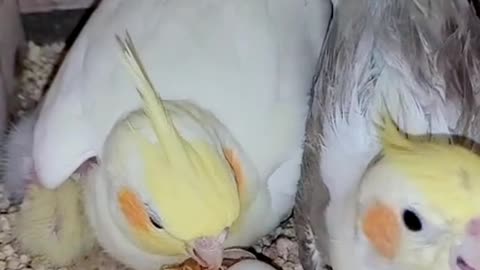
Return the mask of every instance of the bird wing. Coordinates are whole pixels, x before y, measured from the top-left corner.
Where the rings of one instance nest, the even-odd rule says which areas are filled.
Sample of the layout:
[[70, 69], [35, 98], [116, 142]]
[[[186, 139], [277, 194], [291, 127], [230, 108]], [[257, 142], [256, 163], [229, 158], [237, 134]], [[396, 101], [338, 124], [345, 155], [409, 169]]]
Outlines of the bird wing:
[[[34, 133], [34, 147], [33, 152], [35, 167], [41, 182], [48, 187], [56, 187], [88, 158], [101, 155], [103, 145], [115, 123], [132, 111], [141, 108], [142, 103], [128, 72], [122, 62], [121, 52], [114, 36], [129, 32], [134, 42], [155, 87], [165, 100], [187, 100], [212, 112], [228, 129], [260, 167], [268, 167], [264, 171], [270, 171], [282, 161], [277, 157], [292, 148], [291, 141], [299, 131], [281, 122], [283, 116], [277, 112], [287, 111], [286, 116], [295, 117], [294, 122], [301, 122], [304, 116], [305, 97], [316, 62], [323, 37], [316, 27], [323, 19], [314, 1], [280, 0], [233, 0], [229, 1], [209, 0], [144, 0], [140, 1], [121, 0], [117, 1], [102, 1], [83, 29], [67, 55], [48, 91]], [[277, 114], [271, 123], [273, 111]], [[277, 150], [276, 156], [270, 153]]]

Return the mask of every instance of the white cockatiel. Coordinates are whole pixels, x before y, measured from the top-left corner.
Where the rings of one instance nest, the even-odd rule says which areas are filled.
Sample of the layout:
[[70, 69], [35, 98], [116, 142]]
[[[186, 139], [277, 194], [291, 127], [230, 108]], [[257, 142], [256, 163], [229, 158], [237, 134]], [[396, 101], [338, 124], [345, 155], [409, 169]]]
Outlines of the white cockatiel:
[[[55, 77], [45, 99], [34, 130], [33, 159], [38, 182], [46, 188], [57, 189], [77, 168], [83, 167], [84, 199], [88, 220], [101, 246], [114, 257], [127, 265], [140, 270], [152, 270], [191, 256], [204, 266], [216, 268], [221, 262], [224, 247], [247, 246], [269, 232], [288, 215], [293, 204], [300, 167], [305, 122], [312, 79], [330, 16], [330, 1], [315, 0], [117, 0], [102, 1], [81, 32]], [[135, 90], [134, 80], [123, 62], [115, 35], [123, 36], [128, 31], [158, 95], [166, 116], [163, 120], [151, 117], [149, 107]]]
[[327, 265], [336, 270], [480, 270], [480, 160], [477, 143], [480, 139], [480, 21], [468, 0], [337, 0], [334, 5], [333, 17], [326, 39], [308, 122], [301, 177], [295, 211], [295, 223], [302, 263], [306, 270], [321, 269]]

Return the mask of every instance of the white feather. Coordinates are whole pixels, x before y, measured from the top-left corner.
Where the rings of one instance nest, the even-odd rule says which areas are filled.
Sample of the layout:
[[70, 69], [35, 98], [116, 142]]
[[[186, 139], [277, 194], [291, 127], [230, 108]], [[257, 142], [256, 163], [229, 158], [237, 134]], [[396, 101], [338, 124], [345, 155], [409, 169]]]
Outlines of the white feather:
[[[114, 181], [115, 176], [127, 171], [129, 179], [142, 179], [140, 171], [132, 161], [121, 168], [109, 167], [122, 147], [119, 143], [108, 139], [113, 127], [134, 111], [142, 108], [142, 102], [125, 66], [115, 37], [128, 31], [145, 68], [160, 97], [172, 107], [181, 106], [183, 110], [174, 114], [180, 118], [201, 110], [203, 115], [193, 114], [198, 119], [218, 119], [219, 124], [201, 122], [219, 133], [229, 133], [231, 138], [220, 138], [226, 141], [235, 141], [247, 184], [255, 198], [249, 209], [242, 209], [242, 215], [235, 223], [225, 246], [243, 246], [251, 244], [272, 229], [290, 212], [298, 180], [308, 103], [312, 80], [330, 16], [329, 0], [137, 0], [120, 0], [116, 1], [102, 1], [82, 31], [59, 70], [48, 92], [34, 132], [33, 158], [40, 182], [49, 188], [57, 187], [90, 156], [100, 156], [99, 167], [91, 172], [86, 182], [86, 198], [89, 217], [100, 242], [109, 253], [127, 264], [147, 270], [178, 259], [174, 257], [154, 256], [138, 248], [127, 233], [122, 234], [118, 228], [124, 221], [111, 221], [121, 216], [115, 199], [105, 195], [113, 194], [120, 181]], [[134, 190], [143, 194], [141, 181], [135, 181]]]
[[[291, 153], [295, 151], [302, 139], [308, 92], [328, 20], [321, 1], [268, 0], [226, 1], [211, 0], [191, 1], [167, 1], [145, 0], [132, 2], [124, 0], [102, 2], [83, 30], [60, 69], [49, 90], [35, 132], [34, 159], [41, 182], [48, 187], [55, 187], [65, 179], [88, 157], [101, 154], [104, 142], [114, 123], [131, 111], [140, 108], [141, 102], [123, 65], [114, 36], [129, 31], [152, 81], [165, 100], [187, 100], [211, 111], [229, 130], [239, 142], [265, 178]], [[148, 25], [144, 21], [138, 18], [148, 18]], [[53, 158], [59, 162], [48, 162]]]

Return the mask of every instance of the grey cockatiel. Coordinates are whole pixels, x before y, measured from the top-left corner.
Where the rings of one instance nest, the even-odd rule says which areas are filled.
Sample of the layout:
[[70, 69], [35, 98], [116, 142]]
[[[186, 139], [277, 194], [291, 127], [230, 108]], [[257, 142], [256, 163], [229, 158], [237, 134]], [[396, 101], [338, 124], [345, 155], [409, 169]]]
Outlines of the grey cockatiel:
[[479, 141], [480, 75], [480, 23], [468, 0], [337, 0], [334, 5], [334, 13], [325, 44], [308, 122], [301, 181], [295, 212], [296, 231], [299, 238], [302, 263], [306, 270], [320, 269], [328, 264], [336, 270], [366, 269], [399, 270], [433, 269], [438, 270], [480, 270], [479, 236], [480, 232], [480, 170], [480, 159], [476, 152], [476, 144], [468, 141]]

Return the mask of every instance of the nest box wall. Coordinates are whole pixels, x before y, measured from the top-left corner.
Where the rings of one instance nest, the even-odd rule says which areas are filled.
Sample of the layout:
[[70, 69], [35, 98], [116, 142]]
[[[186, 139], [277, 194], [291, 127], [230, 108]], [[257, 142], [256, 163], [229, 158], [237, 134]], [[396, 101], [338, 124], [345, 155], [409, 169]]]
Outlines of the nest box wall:
[[19, 6], [22, 13], [28, 13], [47, 12], [55, 10], [62, 10], [83, 9], [88, 8], [93, 5], [96, 0], [18, 0]]
[[39, 45], [64, 40], [71, 43], [80, 30], [84, 23], [96, 6], [102, 0], [17, 0], [19, 8], [21, 13], [23, 25], [26, 34], [26, 38], [33, 41]]
[[17, 1], [9, 0], [0, 0], [0, 133], [5, 129], [7, 119], [7, 115], [13, 108], [13, 103], [7, 101], [12, 99], [15, 93], [16, 85], [16, 77], [18, 69], [18, 62], [25, 48], [25, 37], [21, 20], [20, 13]]

